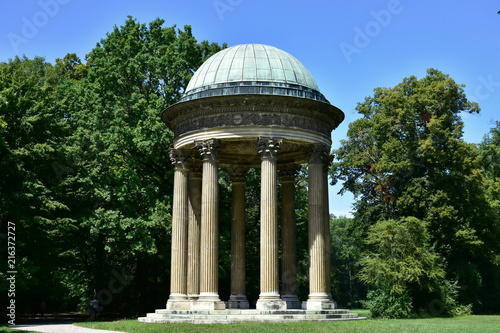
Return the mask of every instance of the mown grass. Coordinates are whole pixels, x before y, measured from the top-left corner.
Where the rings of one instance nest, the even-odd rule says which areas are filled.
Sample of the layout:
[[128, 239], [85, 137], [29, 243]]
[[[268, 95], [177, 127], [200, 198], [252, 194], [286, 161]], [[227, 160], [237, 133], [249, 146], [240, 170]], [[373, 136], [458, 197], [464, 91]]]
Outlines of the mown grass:
[[10, 333], [14, 332], [19, 333], [19, 332], [26, 333], [36, 333], [38, 332], [30, 331], [22, 331], [9, 328], [8, 326], [4, 324], [5, 325], [0, 325], [0, 333], [8, 332]]
[[[140, 323], [136, 320], [124, 320], [113, 322], [94, 322], [78, 323], [77, 325], [86, 327], [136, 333], [193, 332], [211, 332], [224, 333], [229, 332], [240, 333], [285, 332], [289, 333], [318, 332], [348, 333], [353, 332], [360, 333], [387, 332], [402, 333], [400, 332], [415, 333], [431, 332], [448, 333], [490, 333], [500, 332], [500, 316], [464, 316], [466, 317], [399, 320], [378, 320], [370, 319], [359, 321], [329, 322], [270, 323], [250, 323], [228, 324], [197, 325], [189, 324], [148, 324]], [[352, 311], [364, 316], [367, 312], [359, 311]]]

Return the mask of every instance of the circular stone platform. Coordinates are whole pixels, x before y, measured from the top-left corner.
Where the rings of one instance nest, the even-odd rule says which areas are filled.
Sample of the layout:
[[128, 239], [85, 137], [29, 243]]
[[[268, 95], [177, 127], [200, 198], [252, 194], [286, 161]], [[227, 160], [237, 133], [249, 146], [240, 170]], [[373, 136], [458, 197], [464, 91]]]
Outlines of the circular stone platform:
[[350, 313], [349, 310], [341, 309], [315, 311], [295, 309], [274, 311], [264, 311], [248, 309], [238, 310], [228, 309], [226, 310], [200, 311], [178, 310], [158, 310], [154, 313], [150, 313], [145, 317], [138, 318], [140, 322], [149, 323], [180, 323], [203, 324], [213, 324], [215, 323], [228, 324], [244, 322], [289, 322], [312, 321], [337, 321], [356, 320], [367, 319], [363, 317], [359, 317], [357, 313]]

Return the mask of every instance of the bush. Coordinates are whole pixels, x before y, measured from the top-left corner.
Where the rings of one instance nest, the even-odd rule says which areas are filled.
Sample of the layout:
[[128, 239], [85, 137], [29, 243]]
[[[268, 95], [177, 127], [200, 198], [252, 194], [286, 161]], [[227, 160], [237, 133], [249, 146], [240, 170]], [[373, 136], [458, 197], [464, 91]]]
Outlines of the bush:
[[390, 293], [379, 289], [370, 291], [367, 296], [367, 301], [365, 301], [365, 305], [370, 311], [373, 318], [387, 318], [391, 319], [410, 318], [412, 315], [412, 299], [406, 291], [398, 294], [394, 293]]

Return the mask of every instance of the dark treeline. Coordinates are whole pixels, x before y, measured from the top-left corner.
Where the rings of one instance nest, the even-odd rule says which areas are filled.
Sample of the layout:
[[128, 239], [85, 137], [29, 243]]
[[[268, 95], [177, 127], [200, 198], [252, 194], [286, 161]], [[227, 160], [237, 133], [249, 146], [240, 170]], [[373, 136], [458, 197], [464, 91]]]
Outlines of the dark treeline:
[[[83, 61], [74, 54], [68, 54], [51, 65], [42, 58], [16, 58], [0, 64], [0, 219], [3, 233], [7, 233], [8, 222], [15, 225], [16, 306], [18, 313], [36, 312], [43, 301], [50, 312], [85, 311], [91, 297], [97, 294], [105, 311], [125, 315], [143, 314], [164, 307], [169, 294], [170, 238], [173, 170], [168, 155], [173, 135], [159, 117], [161, 111], [178, 100], [195, 70], [210, 56], [226, 46], [194, 39], [190, 28], [163, 27], [164, 20], [157, 19], [146, 26], [129, 17], [123, 26], [116, 27], [89, 52]], [[450, 315], [469, 312], [492, 312], [499, 309], [500, 289], [499, 212], [500, 202], [500, 128], [498, 124], [478, 147], [464, 142], [459, 112], [479, 112], [479, 106], [467, 100], [460, 85], [438, 71], [432, 70], [421, 81], [411, 76], [393, 89], [378, 89], [356, 108], [362, 117], [350, 125], [348, 137], [335, 153], [337, 159], [331, 168], [332, 182], [344, 181], [344, 190], [356, 194], [354, 218], [332, 218], [332, 291], [339, 306], [369, 306], [376, 315], [397, 317], [411, 316], [424, 311], [432, 315]], [[247, 264], [247, 292], [251, 303], [256, 301], [259, 291], [259, 196], [260, 170], [251, 170], [246, 182]], [[307, 170], [303, 168], [296, 180], [299, 296], [304, 300], [308, 295], [307, 223]], [[230, 264], [230, 180], [222, 167], [220, 179], [220, 293], [223, 300], [229, 298]], [[0, 274], [2, 290], [8, 290], [7, 259]], [[2, 246], [6, 250], [6, 238], [1, 238]]]

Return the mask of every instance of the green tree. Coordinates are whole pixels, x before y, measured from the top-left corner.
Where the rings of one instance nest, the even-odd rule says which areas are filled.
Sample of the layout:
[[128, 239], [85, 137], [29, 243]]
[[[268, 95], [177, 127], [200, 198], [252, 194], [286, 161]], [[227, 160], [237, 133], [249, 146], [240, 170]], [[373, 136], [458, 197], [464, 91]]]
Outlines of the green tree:
[[188, 25], [183, 29], [161, 27], [165, 21], [158, 19], [146, 26], [129, 17], [124, 26], [114, 28], [88, 55], [85, 64], [74, 54], [69, 54], [52, 65], [39, 58], [31, 60], [18, 58], [0, 65], [0, 171], [3, 175], [0, 181], [0, 220], [4, 229], [9, 221], [16, 223], [17, 269], [19, 273], [16, 294], [18, 310], [29, 312], [32, 304], [45, 299], [48, 311], [85, 310], [90, 297], [97, 293], [105, 310], [126, 314], [151, 311], [163, 306], [168, 294], [168, 278], [170, 212], [173, 172], [168, 156], [172, 141], [172, 134], [160, 119], [160, 113], [167, 106], [178, 101], [193, 73], [207, 57], [221, 49], [219, 44], [196, 41]]
[[[500, 122], [497, 121], [494, 128], [492, 128], [489, 134], [485, 136], [483, 140], [479, 145], [479, 150], [482, 160], [482, 167], [485, 177], [486, 196], [493, 212], [492, 217], [492, 222], [500, 226]], [[484, 291], [481, 297], [488, 300], [484, 302], [489, 305], [488, 312], [495, 312], [500, 306], [500, 287], [498, 283], [500, 276], [500, 251], [493, 251], [493, 260], [488, 265], [488, 274], [486, 274], [484, 284], [490, 287]]]
[[479, 112], [478, 105], [467, 100], [463, 87], [441, 72], [430, 68], [425, 77], [419, 80], [414, 76], [407, 78], [393, 88], [378, 88], [356, 108], [362, 117], [349, 125], [348, 139], [342, 141], [341, 146], [335, 153], [337, 159], [331, 170], [333, 182], [344, 181], [342, 191], [350, 191], [356, 196], [355, 210], [355, 224], [366, 236], [371, 225], [381, 221], [412, 216], [428, 224], [432, 244], [435, 244], [437, 253], [443, 258], [448, 279], [458, 283], [460, 301], [465, 304], [473, 303], [478, 311], [485, 308], [485, 303], [476, 297], [488, 288], [483, 282], [494, 253], [498, 253], [498, 226], [484, 191], [484, 179], [480, 169], [480, 158], [476, 147], [463, 141], [462, 136], [463, 125], [459, 112]]
[[[430, 314], [453, 314], [458, 312], [455, 300], [455, 287], [445, 279], [445, 273], [438, 256], [430, 245], [430, 237], [426, 223], [414, 217], [407, 217], [396, 220], [379, 221], [371, 227], [366, 241], [372, 250], [360, 262], [362, 268], [359, 275], [361, 280], [375, 289], [368, 294], [368, 305], [374, 317], [400, 318], [409, 317], [418, 312], [426, 312]], [[436, 305], [435, 300], [440, 300]]]
[[482, 168], [486, 178], [488, 189], [488, 198], [496, 212], [496, 216], [500, 216], [500, 121], [497, 121], [495, 127], [491, 129], [490, 133], [484, 137], [483, 141], [479, 144], [479, 151], [482, 158]]
[[[73, 221], [65, 215], [70, 208], [65, 204], [64, 199], [56, 189], [58, 181], [59, 162], [64, 154], [62, 147], [65, 137], [69, 135], [69, 128], [62, 110], [63, 102], [59, 95], [58, 84], [65, 79], [57, 73], [56, 69], [42, 58], [29, 59], [17, 57], [5, 63], [0, 63], [0, 174], [0, 219], [3, 233], [7, 233], [7, 222], [15, 223], [16, 233], [16, 269], [18, 273], [16, 281], [16, 292], [17, 308], [19, 312], [31, 310], [31, 304], [40, 301], [54, 301], [64, 293], [61, 282], [53, 277], [59, 262], [56, 257], [60, 250], [54, 242], [59, 231], [72, 228]], [[49, 294], [48, 289], [57, 290], [54, 294]]]
[[332, 215], [330, 219], [331, 240], [332, 282], [332, 293], [335, 297], [335, 301], [342, 307], [350, 308], [362, 306], [361, 302], [366, 296], [366, 287], [358, 278], [358, 274], [361, 268], [360, 261], [363, 256], [365, 248], [364, 240], [361, 230], [357, 228], [353, 218], [343, 217], [336, 217]]
[[76, 229], [61, 240], [67, 250], [60, 255], [67, 260], [61, 273], [73, 294], [84, 307], [89, 299], [95, 293], [107, 311], [118, 311], [122, 313], [145, 312], [163, 306], [168, 294], [168, 277], [170, 216], [173, 171], [168, 155], [172, 140], [172, 134], [159, 117], [162, 110], [179, 99], [193, 73], [206, 57], [221, 49], [217, 44], [197, 43], [188, 25], [182, 30], [175, 27], [163, 28], [163, 20], [157, 19], [148, 25], [139, 23], [130, 16], [123, 26], [114, 28], [88, 55], [85, 66], [72, 54], [58, 61], [59, 68], [73, 81], [65, 88], [66, 112], [72, 134], [66, 141], [67, 157], [63, 164], [69, 167], [60, 184], [60, 190], [67, 195], [66, 200], [71, 210], [71, 216], [78, 221]]

